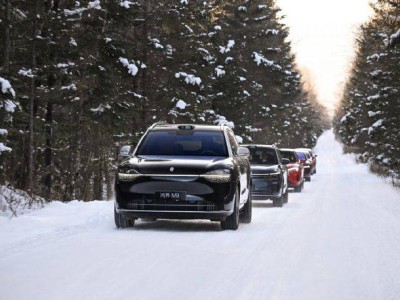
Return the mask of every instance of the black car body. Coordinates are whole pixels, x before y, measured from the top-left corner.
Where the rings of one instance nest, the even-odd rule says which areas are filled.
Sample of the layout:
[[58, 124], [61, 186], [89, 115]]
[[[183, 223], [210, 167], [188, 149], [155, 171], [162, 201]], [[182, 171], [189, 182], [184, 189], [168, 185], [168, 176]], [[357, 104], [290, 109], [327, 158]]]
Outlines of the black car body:
[[115, 188], [116, 198], [115, 209], [116, 223], [117, 227], [129, 227], [138, 218], [195, 219], [207, 219], [220, 222], [223, 229], [237, 229], [239, 214], [243, 222], [250, 222], [251, 218], [251, 173], [247, 149], [238, 146], [233, 131], [226, 126], [186, 125], [154, 124], [145, 134], [132, 154], [119, 165]]
[[255, 200], [265, 200], [269, 199], [273, 200], [274, 206], [281, 206], [288, 201], [288, 172], [286, 166], [290, 161], [286, 159], [282, 159], [278, 149], [274, 146], [262, 145], [257, 145], [242, 145], [249, 149], [250, 153], [249, 159], [250, 161], [252, 173], [252, 198]]

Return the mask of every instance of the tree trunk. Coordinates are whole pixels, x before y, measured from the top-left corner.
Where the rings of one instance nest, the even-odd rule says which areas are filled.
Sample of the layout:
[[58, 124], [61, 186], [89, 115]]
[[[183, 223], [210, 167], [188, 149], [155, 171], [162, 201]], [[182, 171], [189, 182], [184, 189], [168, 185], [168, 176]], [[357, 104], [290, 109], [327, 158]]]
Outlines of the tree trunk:
[[51, 199], [52, 176], [52, 133], [53, 111], [53, 105], [50, 101], [47, 103], [46, 110], [45, 118], [46, 124], [46, 138], [45, 161], [45, 166], [46, 172], [45, 179], [46, 199], [49, 200]]
[[[32, 193], [33, 183], [34, 154], [34, 112], [35, 90], [35, 80], [33, 76], [30, 80], [29, 105], [29, 129], [28, 152], [28, 175], [27, 188], [28, 192]], [[36, 39], [38, 24], [38, 16], [37, 18], [39, 1], [35, 0], [34, 22], [33, 23], [32, 36], [31, 65], [32, 71], [35, 71], [36, 65], [36, 58], [37, 54], [36, 43]]]
[[4, 41], [5, 45], [4, 54], [4, 62], [3, 60], [4, 66], [4, 73], [9, 73], [10, 57], [10, 47], [11, 49], [10, 40], [10, 36], [11, 16], [11, 9], [10, 0], [5, 0], [5, 32]]

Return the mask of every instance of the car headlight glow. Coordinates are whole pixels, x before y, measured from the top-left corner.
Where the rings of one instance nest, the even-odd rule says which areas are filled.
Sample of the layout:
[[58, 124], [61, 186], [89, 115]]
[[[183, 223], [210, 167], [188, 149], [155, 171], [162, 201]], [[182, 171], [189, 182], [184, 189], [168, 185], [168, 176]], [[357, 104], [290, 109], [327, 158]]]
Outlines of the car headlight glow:
[[204, 174], [200, 175], [200, 177], [205, 179], [208, 181], [215, 183], [225, 183], [230, 181], [231, 179], [231, 171], [228, 169], [220, 169], [216, 170], [210, 171]]
[[139, 172], [132, 168], [122, 167], [120, 167], [118, 171], [118, 180], [121, 181], [134, 181], [143, 176], [143, 175], [139, 173]]

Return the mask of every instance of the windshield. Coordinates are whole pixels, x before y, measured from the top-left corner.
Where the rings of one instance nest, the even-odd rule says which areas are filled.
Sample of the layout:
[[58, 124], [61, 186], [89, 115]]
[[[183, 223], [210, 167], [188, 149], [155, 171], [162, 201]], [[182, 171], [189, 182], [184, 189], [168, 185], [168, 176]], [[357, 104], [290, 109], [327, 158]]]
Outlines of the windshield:
[[149, 132], [141, 144], [136, 154], [137, 155], [154, 155], [177, 156], [218, 156], [227, 157], [228, 153], [224, 136], [222, 131], [206, 131], [179, 130], [175, 131], [155, 131]]
[[289, 159], [290, 162], [297, 162], [297, 158], [295, 152], [291, 151], [280, 151], [282, 158], [283, 158]]
[[305, 154], [301, 152], [296, 152], [300, 160], [305, 160], [306, 158]]
[[249, 159], [251, 164], [260, 164], [273, 165], [278, 164], [278, 160], [277, 158], [275, 149], [267, 148], [255, 148], [249, 147], [250, 154]]

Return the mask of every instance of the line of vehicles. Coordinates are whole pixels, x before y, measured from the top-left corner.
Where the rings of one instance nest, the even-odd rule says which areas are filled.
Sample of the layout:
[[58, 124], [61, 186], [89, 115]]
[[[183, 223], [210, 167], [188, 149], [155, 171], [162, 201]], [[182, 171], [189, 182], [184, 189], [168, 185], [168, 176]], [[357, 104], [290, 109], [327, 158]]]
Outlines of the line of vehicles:
[[282, 207], [288, 200], [288, 189], [292, 188], [297, 192], [301, 192], [305, 181], [311, 181], [311, 175], [316, 174], [316, 156], [308, 148], [290, 149], [279, 149], [273, 146], [257, 144], [239, 145], [233, 131], [227, 126], [155, 123], [145, 133], [134, 150], [132, 146], [123, 146], [120, 151], [121, 162], [118, 167], [115, 185], [114, 219], [117, 228], [133, 227], [136, 219], [206, 219], [220, 222], [222, 230], [236, 230], [240, 223], [250, 223], [252, 218], [252, 200], [272, 200], [275, 207]]

